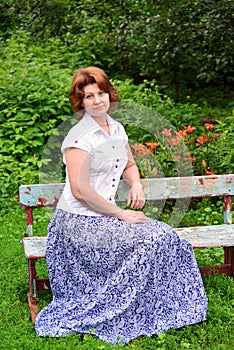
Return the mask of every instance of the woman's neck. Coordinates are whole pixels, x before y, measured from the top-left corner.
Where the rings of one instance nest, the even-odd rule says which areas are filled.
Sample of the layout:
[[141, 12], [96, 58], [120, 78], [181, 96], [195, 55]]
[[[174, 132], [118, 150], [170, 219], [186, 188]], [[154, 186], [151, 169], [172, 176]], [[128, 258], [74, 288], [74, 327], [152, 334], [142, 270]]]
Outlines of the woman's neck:
[[97, 123], [104, 131], [110, 135], [110, 131], [108, 122], [105, 116], [105, 119], [101, 119], [97, 118], [96, 120], [94, 117], [94, 119]]
[[91, 116], [100, 127], [107, 125], [108, 125], [107, 119], [107, 115], [103, 115], [105, 116], [99, 116], [97, 117]]

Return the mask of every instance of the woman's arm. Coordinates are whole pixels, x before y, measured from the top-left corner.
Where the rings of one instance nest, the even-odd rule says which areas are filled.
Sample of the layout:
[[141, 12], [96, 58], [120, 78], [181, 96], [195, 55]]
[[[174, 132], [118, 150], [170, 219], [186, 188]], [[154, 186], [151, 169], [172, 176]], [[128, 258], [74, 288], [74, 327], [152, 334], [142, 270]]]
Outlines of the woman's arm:
[[134, 159], [129, 145], [127, 146], [128, 150], [128, 162], [123, 173], [123, 178], [130, 184], [131, 188], [131, 189], [128, 196], [127, 206], [131, 205], [132, 208], [140, 209], [144, 207], [145, 201], [145, 195], [143, 191], [141, 182], [140, 181], [140, 177], [138, 169]]
[[89, 153], [80, 149], [74, 148], [69, 148], [66, 153], [66, 165], [72, 193], [75, 198], [80, 201], [86, 206], [90, 209], [96, 212], [104, 215], [113, 216], [118, 218], [122, 220], [134, 223], [138, 223], [146, 221], [147, 219], [143, 213], [131, 211], [132, 210], [124, 210], [110, 203], [106, 200], [90, 187], [89, 183], [89, 179], [90, 157]]

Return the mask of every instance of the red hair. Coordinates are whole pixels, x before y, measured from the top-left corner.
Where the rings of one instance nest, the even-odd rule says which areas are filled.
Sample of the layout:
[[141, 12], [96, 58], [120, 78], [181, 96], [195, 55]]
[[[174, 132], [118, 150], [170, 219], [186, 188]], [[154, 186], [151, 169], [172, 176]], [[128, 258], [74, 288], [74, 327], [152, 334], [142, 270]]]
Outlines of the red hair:
[[119, 95], [117, 90], [111, 83], [108, 77], [103, 70], [97, 67], [91, 66], [90, 67], [82, 68], [78, 69], [73, 75], [72, 84], [69, 95], [69, 100], [71, 105], [73, 109], [77, 113], [79, 117], [82, 117], [84, 113], [84, 109], [82, 103], [84, 96], [84, 87], [91, 84], [97, 84], [101, 90], [109, 94], [110, 102], [119, 102]]

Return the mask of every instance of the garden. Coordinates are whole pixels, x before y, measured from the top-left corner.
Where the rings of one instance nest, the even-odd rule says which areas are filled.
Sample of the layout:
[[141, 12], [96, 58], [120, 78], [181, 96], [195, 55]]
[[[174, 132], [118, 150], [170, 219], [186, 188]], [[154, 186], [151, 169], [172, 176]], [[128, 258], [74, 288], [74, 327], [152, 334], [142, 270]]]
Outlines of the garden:
[[[106, 71], [119, 92], [121, 99], [119, 108], [113, 112], [113, 117], [121, 121], [126, 129], [131, 147], [142, 178], [234, 173], [234, 109], [233, 86], [233, 25], [230, 14], [234, 4], [230, 1], [182, 1], [168, 2], [163, 0], [160, 5], [148, 0], [141, 6], [137, 1], [105, 2], [91, 1], [15, 1], [5, 0], [0, 5], [0, 42], [1, 46], [0, 87], [0, 201], [1, 205], [0, 262], [1, 303], [0, 308], [0, 348], [8, 350], [27, 349], [122, 349], [120, 345], [113, 346], [86, 334], [83, 340], [78, 335], [55, 339], [38, 337], [30, 320], [27, 302], [27, 268], [21, 243], [25, 228], [25, 214], [18, 201], [18, 189], [20, 185], [40, 182], [45, 173], [57, 181], [63, 181], [61, 170], [58, 174], [50, 170], [51, 155], [59, 150], [61, 137], [67, 121], [76, 122], [68, 98], [72, 75], [77, 68], [89, 65], [97, 65]], [[216, 274], [203, 278], [209, 301], [208, 318], [205, 322], [177, 330], [172, 330], [151, 338], [143, 337], [125, 345], [125, 349], [156, 349], [167, 350], [193, 349], [230, 350], [234, 343], [234, 286], [232, 278]], [[179, 226], [215, 225], [223, 223], [223, 201], [219, 198], [206, 198], [199, 200], [192, 200]], [[222, 248], [195, 250], [198, 265], [220, 264], [223, 260]], [[45, 235], [49, 219], [47, 211], [37, 212], [35, 217], [36, 233]], [[165, 204], [159, 219], [168, 223], [174, 204], [171, 200]], [[51, 301], [51, 291], [40, 292], [40, 309]], [[157, 209], [146, 203], [145, 213], [153, 218], [158, 218]], [[42, 273], [46, 275], [46, 268], [43, 261], [40, 267]]]

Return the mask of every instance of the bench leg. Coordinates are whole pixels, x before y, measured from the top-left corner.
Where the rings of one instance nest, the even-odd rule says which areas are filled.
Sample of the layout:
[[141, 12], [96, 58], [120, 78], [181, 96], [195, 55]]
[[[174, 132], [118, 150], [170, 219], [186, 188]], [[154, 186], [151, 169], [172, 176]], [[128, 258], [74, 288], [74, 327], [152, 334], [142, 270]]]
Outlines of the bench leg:
[[231, 265], [231, 276], [234, 277], [234, 247], [225, 247], [224, 250], [224, 264], [228, 264]]
[[36, 287], [36, 269], [35, 265], [36, 263], [36, 259], [28, 259], [28, 282], [29, 286], [28, 299], [28, 305], [29, 305], [31, 321], [34, 323], [37, 315], [38, 313], [37, 292]]

